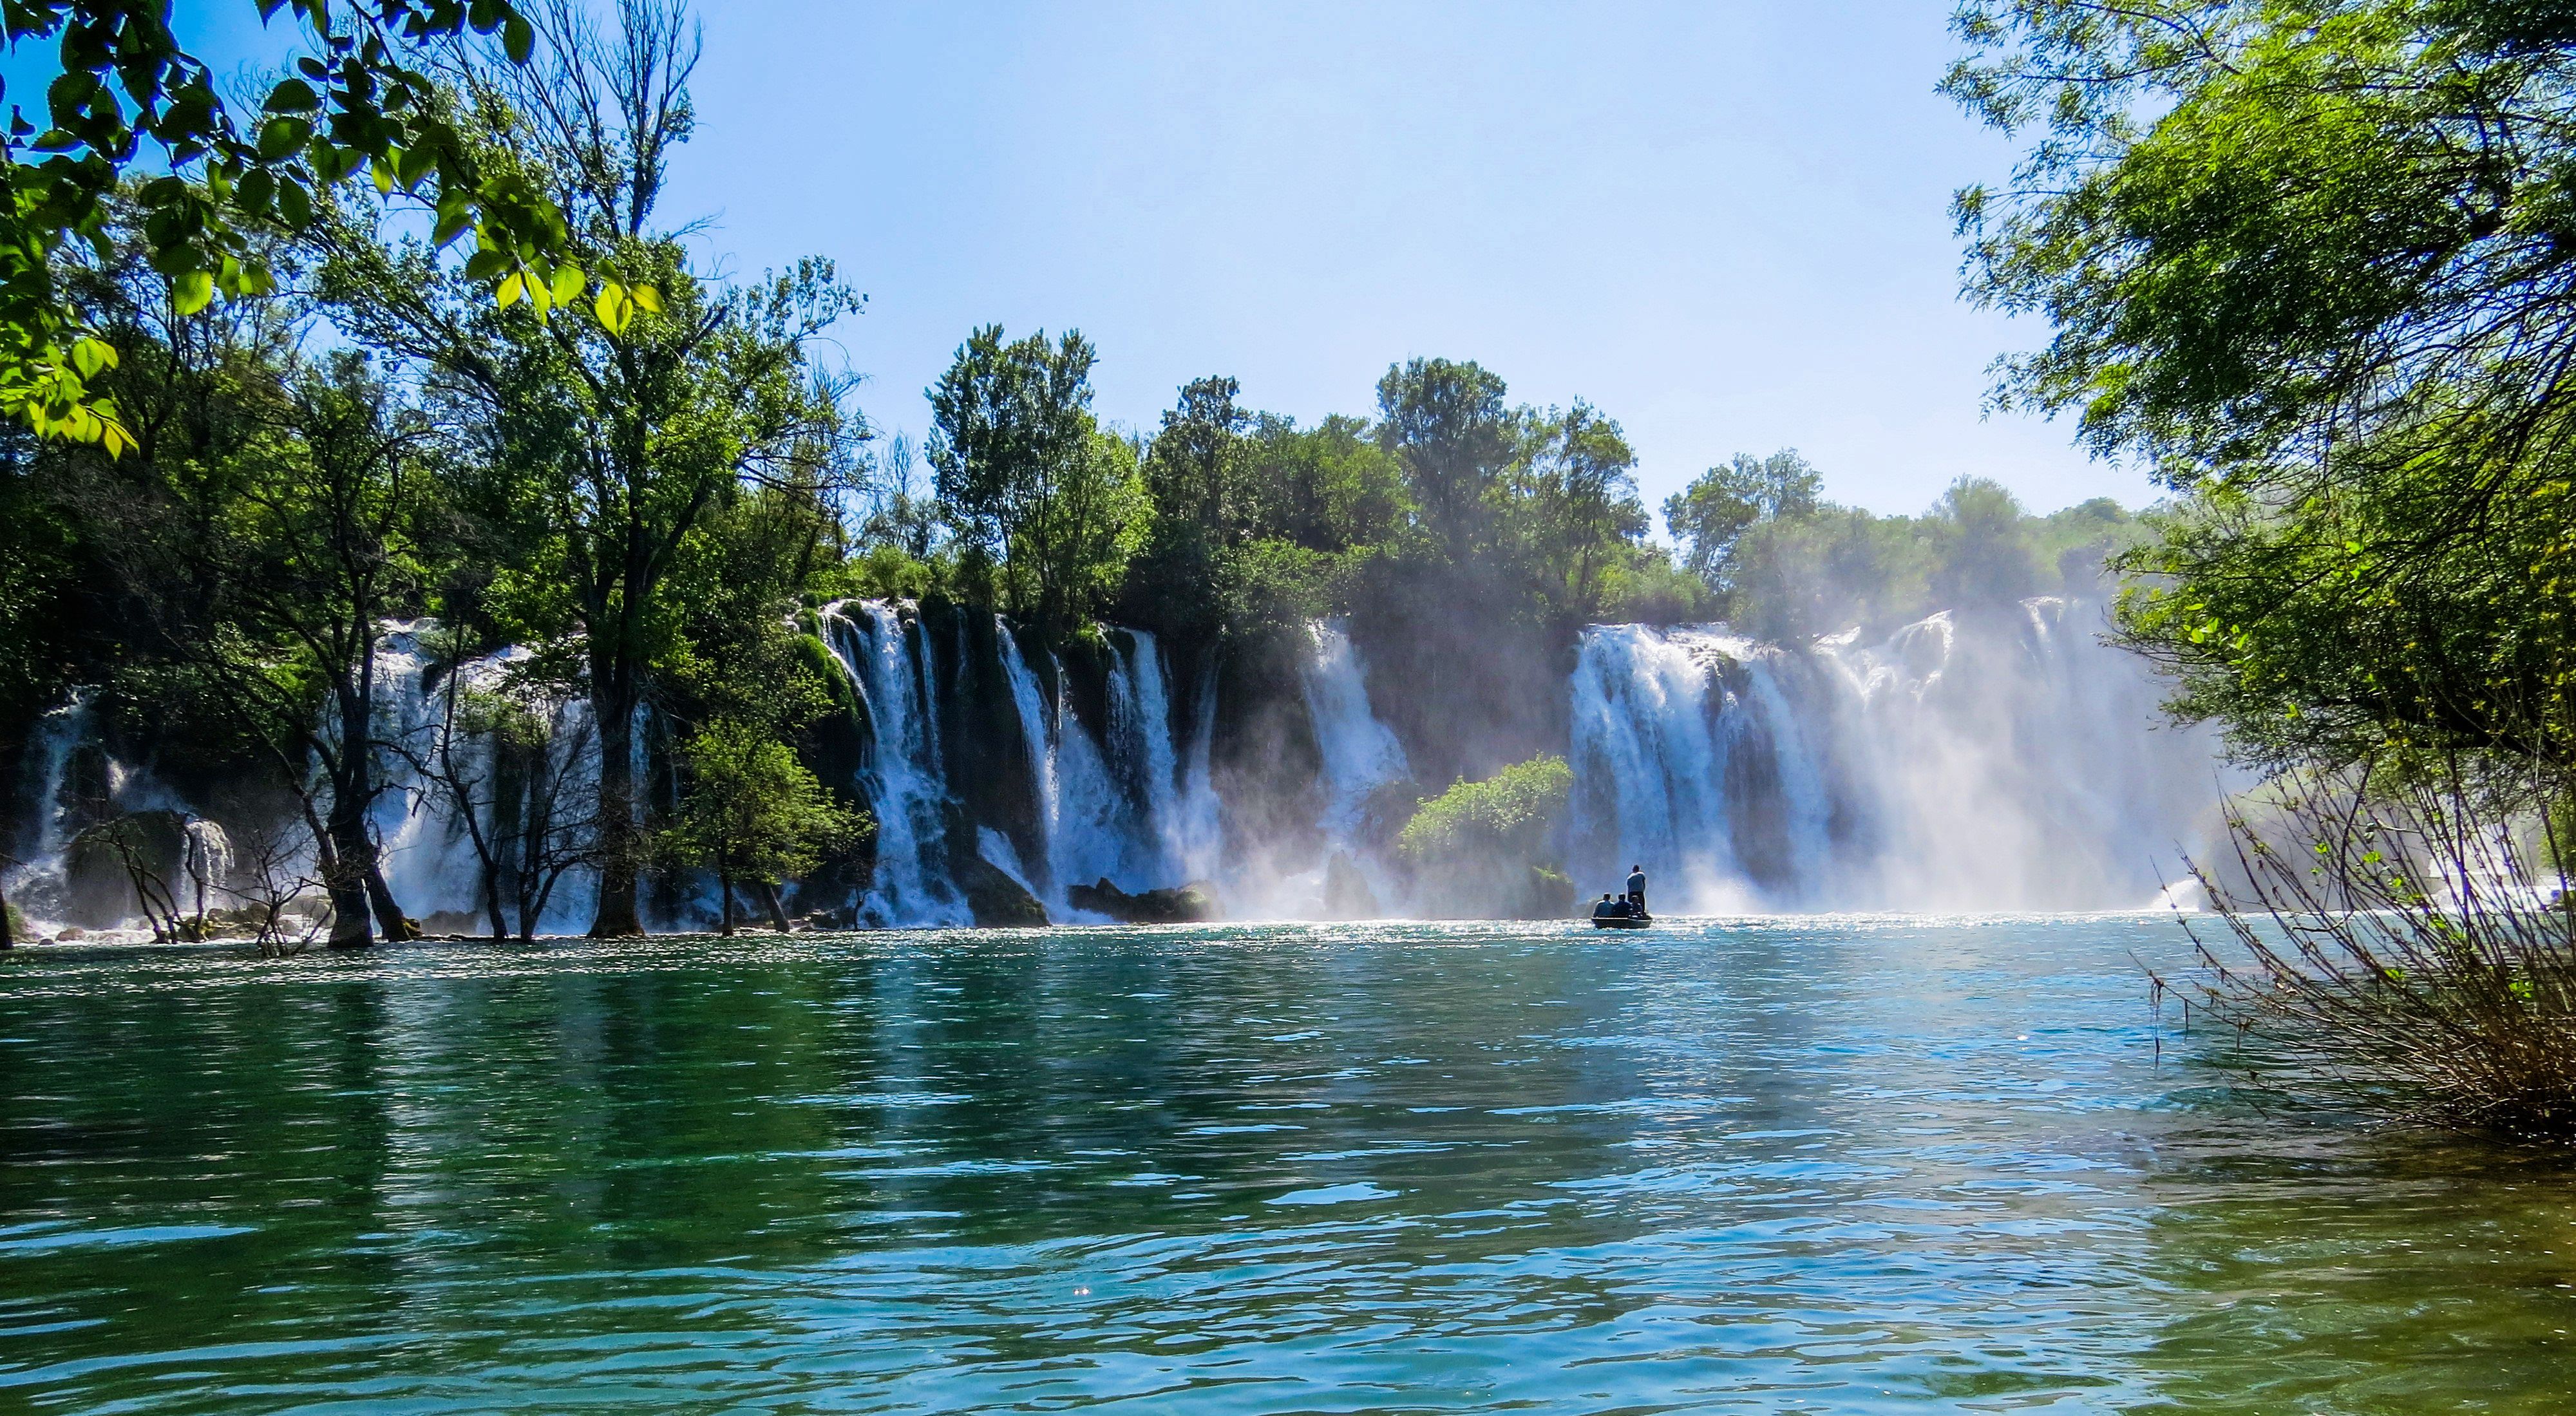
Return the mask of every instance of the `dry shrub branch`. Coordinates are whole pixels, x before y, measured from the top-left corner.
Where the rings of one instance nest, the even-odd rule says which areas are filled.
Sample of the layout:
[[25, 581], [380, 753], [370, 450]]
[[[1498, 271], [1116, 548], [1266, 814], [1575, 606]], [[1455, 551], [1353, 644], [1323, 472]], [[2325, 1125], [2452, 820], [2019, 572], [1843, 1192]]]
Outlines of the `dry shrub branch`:
[[2194, 864], [2224, 934], [2187, 922], [2203, 971], [2195, 986], [2204, 1006], [2245, 1042], [2260, 1040], [2278, 1063], [2389, 1099], [2409, 1118], [2530, 1138], [2576, 1138], [2576, 900], [2567, 893], [2564, 814], [2539, 804], [2566, 799], [2531, 772], [2518, 780], [2454, 761], [2429, 772], [2322, 774], [2284, 783], [2259, 812], [2231, 807], [2228, 821], [2236, 869], [2225, 874]]

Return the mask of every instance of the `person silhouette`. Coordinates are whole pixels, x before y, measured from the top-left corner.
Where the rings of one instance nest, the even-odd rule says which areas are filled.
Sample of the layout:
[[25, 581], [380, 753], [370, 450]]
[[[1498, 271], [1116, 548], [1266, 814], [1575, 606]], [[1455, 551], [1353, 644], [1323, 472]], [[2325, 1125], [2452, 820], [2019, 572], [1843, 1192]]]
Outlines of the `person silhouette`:
[[1641, 864], [1632, 864], [1632, 869], [1627, 881], [1627, 896], [1633, 911], [1639, 917], [1646, 915], [1646, 892], [1647, 880]]

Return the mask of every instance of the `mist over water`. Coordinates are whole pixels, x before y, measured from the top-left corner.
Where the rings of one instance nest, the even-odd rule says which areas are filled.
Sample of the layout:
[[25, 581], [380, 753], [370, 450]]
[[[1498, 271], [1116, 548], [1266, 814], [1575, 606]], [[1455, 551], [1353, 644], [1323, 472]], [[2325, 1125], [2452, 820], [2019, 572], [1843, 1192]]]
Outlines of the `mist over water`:
[[1615, 880], [1631, 862], [1647, 862], [1666, 908], [1703, 912], [1779, 909], [2031, 910], [2139, 907], [2186, 873], [2181, 856], [2206, 827], [2224, 775], [2213, 734], [2164, 724], [2157, 711], [2159, 684], [2139, 661], [2097, 643], [2099, 607], [2052, 597], [2024, 601], [2013, 616], [1966, 620], [1938, 613], [1871, 645], [1849, 631], [1796, 650], [1751, 642], [1717, 627], [1602, 626], [1587, 630], [1571, 688], [1577, 878]]

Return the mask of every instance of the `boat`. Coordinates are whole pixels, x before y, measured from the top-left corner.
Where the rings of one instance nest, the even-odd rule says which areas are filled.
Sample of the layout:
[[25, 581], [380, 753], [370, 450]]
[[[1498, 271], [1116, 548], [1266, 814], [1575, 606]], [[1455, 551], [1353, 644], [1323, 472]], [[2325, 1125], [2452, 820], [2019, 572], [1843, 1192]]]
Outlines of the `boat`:
[[1595, 928], [1607, 928], [1636, 929], [1650, 927], [1654, 921], [1651, 916], [1593, 916], [1590, 921]]

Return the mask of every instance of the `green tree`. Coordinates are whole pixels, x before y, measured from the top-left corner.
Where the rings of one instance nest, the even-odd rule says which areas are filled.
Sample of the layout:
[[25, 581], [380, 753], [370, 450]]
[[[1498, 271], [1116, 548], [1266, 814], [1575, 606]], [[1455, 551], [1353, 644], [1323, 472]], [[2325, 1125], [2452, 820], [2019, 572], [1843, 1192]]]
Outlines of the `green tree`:
[[1346, 415], [1329, 415], [1311, 428], [1299, 428], [1293, 419], [1265, 413], [1254, 418], [1244, 459], [1242, 501], [1254, 537], [1283, 540], [1313, 551], [1339, 553], [1392, 542], [1406, 529], [1412, 514], [1399, 464], [1374, 438], [1366, 421]]
[[928, 451], [938, 493], [965, 540], [1000, 562], [1005, 607], [1056, 637], [1072, 632], [1106, 601], [1149, 530], [1152, 512], [1131, 444], [1099, 431], [1090, 411], [1093, 347], [1074, 330], [1052, 343], [1041, 333], [1005, 344], [1001, 326], [975, 329], [929, 395], [935, 424]]
[[1500, 377], [1474, 363], [1417, 357], [1388, 371], [1377, 385], [1380, 442], [1397, 459], [1428, 530], [1454, 563], [1472, 561], [1490, 542], [1490, 494], [1519, 453], [1519, 432], [1504, 402], [1507, 386]]
[[718, 877], [722, 934], [734, 934], [736, 884], [750, 884], [775, 928], [783, 932], [789, 927], [777, 890], [778, 883], [812, 871], [824, 852], [840, 848], [867, 829], [866, 819], [835, 804], [789, 746], [736, 719], [718, 719], [694, 733], [683, 749], [687, 778], [675, 822], [664, 833], [664, 845], [678, 863], [710, 870]]
[[1519, 465], [1520, 476], [1513, 488], [1523, 553], [1558, 617], [1580, 623], [1597, 617], [1605, 575], [1638, 548], [1650, 526], [1633, 476], [1636, 458], [1619, 425], [1579, 398], [1567, 409], [1524, 418], [1532, 446]]
[[1763, 520], [1798, 520], [1816, 511], [1822, 476], [1793, 449], [1784, 449], [1764, 459], [1740, 452], [1729, 462], [1709, 469], [1683, 490], [1667, 498], [1662, 509], [1668, 529], [1682, 549], [1682, 566], [1717, 590], [1724, 591], [1733, 585], [1733, 553], [1744, 532]]
[[1396, 837], [1397, 852], [1414, 871], [1424, 904], [1437, 912], [1478, 917], [1559, 917], [1571, 911], [1573, 886], [1563, 872], [1561, 837], [1573, 781], [1570, 767], [1561, 756], [1544, 755], [1507, 767], [1483, 781], [1458, 783], [1420, 806]]
[[67, 449], [53, 475], [118, 578], [152, 651], [152, 662], [129, 665], [133, 680], [191, 700], [185, 710], [223, 720], [272, 770], [272, 780], [296, 799], [311, 830], [318, 873], [334, 907], [333, 946], [356, 947], [371, 942], [370, 920], [389, 939], [414, 933], [384, 882], [367, 816], [381, 792], [377, 656], [388, 619], [419, 612], [435, 539], [437, 437], [421, 412], [398, 399], [357, 352], [329, 353], [309, 365], [248, 310], [177, 317], [165, 303], [161, 313], [178, 321], [161, 338], [121, 318], [109, 330], [128, 350], [110, 386], [135, 417], [136, 451], [117, 460]]
[[1933, 543], [1928, 589], [1934, 602], [1953, 609], [1976, 610], [2007, 606], [2041, 592], [2042, 578], [2028, 517], [2015, 495], [1992, 479], [1964, 476], [1949, 484], [1924, 520]]
[[1176, 407], [1161, 414], [1161, 426], [1144, 461], [1144, 474], [1162, 522], [1173, 529], [1187, 528], [1214, 544], [1228, 540], [1245, 519], [1241, 485], [1245, 430], [1252, 419], [1235, 404], [1240, 387], [1234, 378], [1211, 376], [1183, 385]]
[[671, 647], [678, 622], [666, 586], [695, 526], [741, 485], [783, 479], [816, 445], [855, 435], [837, 405], [838, 387], [810, 379], [808, 344], [858, 303], [820, 259], [751, 283], [724, 285], [694, 275], [677, 238], [653, 227], [670, 153], [691, 131], [687, 84], [698, 50], [677, 0], [623, 0], [615, 35], [601, 35], [569, 17], [548, 26], [537, 62], [469, 70], [473, 130], [491, 162], [513, 162], [562, 204], [576, 257], [636, 290], [666, 292], [626, 307], [609, 298], [552, 320], [531, 300], [481, 301], [469, 273], [444, 269], [419, 245], [388, 246], [360, 213], [332, 232], [324, 287], [339, 319], [364, 341], [418, 363], [480, 441], [478, 507], [514, 529], [515, 562], [492, 582], [492, 611], [516, 632], [576, 651], [598, 731], [599, 905], [590, 932], [602, 938], [640, 933], [636, 886], [647, 843], [634, 768], [635, 727], [658, 659]]
[[2576, 758], [2576, 643], [2570, 643], [2570, 393], [2576, 390], [2576, 321], [2567, 316], [2576, 216], [2567, 179], [2576, 163], [2576, 23], [2562, 7], [2411, 0], [2094, 5], [2058, 0], [1974, 0], [1958, 17], [1971, 49], [1947, 85], [1974, 113], [2029, 142], [2010, 183], [1960, 194], [1972, 296], [2049, 322], [2050, 342], [2005, 364], [2001, 396], [2045, 411], [2076, 410], [2089, 446], [2142, 458], [2181, 498], [2158, 543], [2125, 561], [2147, 577], [2125, 603], [2123, 632], [2180, 677], [2179, 712], [2217, 715], [2256, 757], [2365, 761], [2386, 755], [2507, 752], [2563, 770]]

